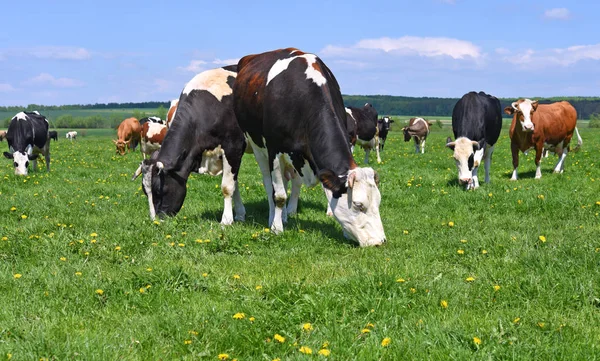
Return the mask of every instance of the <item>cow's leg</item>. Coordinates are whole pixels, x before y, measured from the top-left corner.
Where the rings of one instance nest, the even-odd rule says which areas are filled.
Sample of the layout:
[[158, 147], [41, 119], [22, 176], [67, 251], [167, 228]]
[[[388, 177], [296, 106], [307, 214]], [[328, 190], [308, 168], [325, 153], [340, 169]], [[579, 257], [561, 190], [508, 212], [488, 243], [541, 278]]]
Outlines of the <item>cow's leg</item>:
[[293, 216], [297, 214], [297, 210], [302, 180], [298, 174], [294, 174], [294, 176], [291, 180], [292, 184], [290, 198], [288, 202], [287, 208], [287, 212], [288, 216]]
[[234, 175], [232, 172], [232, 168], [228, 161], [226, 156], [224, 154], [222, 160], [222, 172], [223, 170], [221, 188], [224, 199], [224, 208], [221, 221], [221, 224], [225, 225], [229, 225], [234, 222], [232, 206], [232, 197], [236, 189], [237, 189], [235, 180], [234, 179]]
[[381, 163], [380, 151], [379, 147], [380, 141], [378, 136], [376, 134], [375, 139], [375, 146], [377, 158], [377, 162], [380, 163]]
[[427, 138], [422, 138], [420, 146], [421, 148], [421, 154], [424, 154], [426, 139]]
[[330, 201], [332, 197], [332, 194], [330, 190], [321, 185], [325, 193], [327, 201], [327, 210], [326, 215], [329, 216], [333, 216], [333, 212], [331, 208]]
[[287, 198], [287, 193], [285, 187], [284, 169], [285, 165], [282, 159], [282, 155], [269, 154], [269, 161], [272, 166], [270, 170], [273, 189], [274, 206], [275, 205], [273, 222], [271, 226], [272, 231], [277, 234], [283, 232], [284, 208]]
[[267, 150], [259, 147], [251, 143], [255, 157], [261, 171], [263, 179], [263, 184], [265, 191], [267, 195], [269, 207], [269, 220], [268, 224], [270, 228], [273, 223], [274, 215], [274, 209], [275, 207], [273, 197], [273, 186], [271, 178], [271, 172], [269, 164], [269, 159], [267, 154]]
[[415, 144], [415, 153], [419, 153], [420, 150], [419, 145], [419, 141], [418, 137], [414, 136], [413, 135], [413, 139]]
[[519, 148], [517, 144], [515, 143], [511, 143], [511, 149], [513, 164], [513, 171], [512, 175], [511, 180], [517, 180], [518, 178], [517, 174], [517, 170], [519, 163]]
[[559, 159], [559, 160], [554, 169], [554, 173], [563, 173], [564, 169], [564, 162], [568, 152], [568, 148], [566, 147], [561, 149], [556, 148], [556, 154], [558, 155]]
[[32, 169], [33, 171], [37, 171], [37, 158], [33, 160], [32, 161]]
[[383, 138], [380, 138], [380, 147], [382, 152], [384, 150], [385, 140], [387, 139]]
[[364, 164], [368, 164], [369, 163], [370, 149], [371, 148], [364, 147], [363, 148], [365, 151], [365, 157]]
[[[233, 202], [234, 210], [234, 221], [245, 221], [246, 211], [242, 201], [239, 189], [238, 178], [239, 171], [243, 155], [243, 150], [241, 150], [239, 155], [237, 156], [234, 154], [230, 156], [231, 159], [227, 159], [228, 164], [231, 166], [231, 171], [234, 182]], [[225, 177], [225, 160], [226, 156], [224, 154], [223, 171], [223, 177]]]
[[492, 147], [486, 148], [486, 149], [484, 157], [485, 157], [484, 163], [485, 171], [485, 182], [488, 183], [490, 182], [490, 169], [492, 157], [492, 154], [494, 150], [494, 146], [490, 146]]
[[543, 143], [539, 144], [536, 144], [536, 157], [535, 155], [536, 172], [535, 179], [540, 179], [542, 175], [541, 172], [541, 159], [543, 152]]

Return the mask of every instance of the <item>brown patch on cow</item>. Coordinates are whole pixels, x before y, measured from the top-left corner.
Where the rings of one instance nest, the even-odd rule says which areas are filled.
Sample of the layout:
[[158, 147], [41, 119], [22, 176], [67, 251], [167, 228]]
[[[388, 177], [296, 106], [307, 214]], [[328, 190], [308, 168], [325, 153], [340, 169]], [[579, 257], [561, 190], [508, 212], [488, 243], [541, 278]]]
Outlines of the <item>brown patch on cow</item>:
[[172, 121], [179, 102], [179, 100], [178, 100], [174, 102], [169, 109], [168, 113], [167, 114], [167, 124], [170, 124]]
[[231, 197], [232, 195], [228, 187], [227, 186], [223, 186], [221, 187], [222, 191], [222, 195], [225, 197]]

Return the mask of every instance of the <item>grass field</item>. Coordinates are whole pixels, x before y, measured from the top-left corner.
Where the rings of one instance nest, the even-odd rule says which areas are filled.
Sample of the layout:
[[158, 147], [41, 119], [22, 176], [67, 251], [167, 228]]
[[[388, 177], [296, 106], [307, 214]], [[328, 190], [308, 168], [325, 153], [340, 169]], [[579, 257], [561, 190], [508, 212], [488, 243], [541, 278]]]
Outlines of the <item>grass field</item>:
[[[313, 360], [484, 360], [592, 360], [600, 358], [600, 131], [581, 127], [583, 150], [568, 155], [564, 175], [551, 174], [555, 158], [544, 160], [542, 180], [534, 180], [533, 152], [521, 156], [520, 181], [510, 181], [511, 165], [508, 134], [504, 129], [493, 157], [491, 183], [469, 193], [456, 184], [457, 173], [450, 152], [444, 145], [449, 127], [430, 134], [425, 155], [415, 154], [413, 143], [404, 143], [400, 132], [391, 132], [382, 157], [385, 163], [373, 166], [381, 176], [381, 213], [388, 241], [383, 247], [360, 249], [343, 239], [340, 225], [325, 215], [326, 203], [321, 188], [303, 189], [298, 216], [290, 220], [283, 235], [275, 236], [267, 230], [268, 208], [257, 165], [251, 155], [245, 155], [240, 176], [241, 192], [247, 211], [247, 221], [223, 229], [219, 223], [223, 205], [218, 178], [192, 175], [184, 207], [178, 216], [156, 224], [150, 221], [140, 181], [129, 181], [141, 158], [139, 153], [116, 156], [110, 133], [87, 132], [86, 136], [71, 143], [63, 138], [51, 144], [51, 173], [40, 170], [24, 178], [14, 176], [11, 162], [4, 158], [0, 172], [0, 360], [220, 360]], [[364, 156], [361, 149], [354, 152], [359, 165]]]

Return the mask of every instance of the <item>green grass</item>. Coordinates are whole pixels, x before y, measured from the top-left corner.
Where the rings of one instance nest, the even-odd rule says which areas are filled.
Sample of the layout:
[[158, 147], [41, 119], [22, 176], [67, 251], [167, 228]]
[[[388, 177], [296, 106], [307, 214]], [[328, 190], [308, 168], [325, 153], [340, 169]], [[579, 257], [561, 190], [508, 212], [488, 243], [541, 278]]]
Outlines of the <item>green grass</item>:
[[[445, 360], [492, 359], [547, 360], [600, 358], [600, 216], [599, 130], [580, 129], [584, 142], [581, 152], [568, 154], [564, 175], [551, 174], [555, 159], [544, 160], [542, 180], [534, 180], [533, 152], [521, 156], [520, 181], [509, 181], [512, 169], [507, 131], [503, 131], [494, 154], [491, 183], [469, 192], [457, 186], [454, 162], [444, 144], [450, 128], [431, 133], [425, 155], [415, 155], [413, 143], [403, 143], [401, 132], [391, 132], [382, 157], [385, 163], [372, 165], [380, 173], [381, 213], [388, 240], [383, 247], [360, 249], [343, 239], [339, 224], [325, 216], [326, 202], [321, 188], [302, 189], [299, 215], [291, 220], [280, 237], [265, 231], [268, 209], [257, 165], [251, 156], [245, 155], [240, 180], [248, 221], [224, 228], [219, 225], [222, 209], [220, 178], [192, 175], [184, 207], [178, 216], [156, 225], [149, 220], [147, 202], [138, 182], [129, 181], [141, 158], [140, 153], [116, 156], [110, 135], [91, 132], [74, 142], [52, 142], [51, 173], [40, 170], [23, 179], [15, 177], [9, 160], [0, 165], [0, 360], [12, 355], [12, 360], [153, 360], [157, 359], [216, 360], [221, 352], [239, 360], [296, 360], [325, 359], [317, 353], [327, 341], [331, 360]], [[299, 353], [300, 346], [311, 347], [313, 355]], [[282, 344], [273, 339], [276, 333], [286, 338]], [[362, 150], [354, 151], [359, 164], [363, 158]], [[380, 346], [385, 337], [392, 339], [388, 347]], [[303, 331], [303, 324], [311, 323], [313, 330]], [[242, 320], [232, 318], [237, 313], [246, 315]]]

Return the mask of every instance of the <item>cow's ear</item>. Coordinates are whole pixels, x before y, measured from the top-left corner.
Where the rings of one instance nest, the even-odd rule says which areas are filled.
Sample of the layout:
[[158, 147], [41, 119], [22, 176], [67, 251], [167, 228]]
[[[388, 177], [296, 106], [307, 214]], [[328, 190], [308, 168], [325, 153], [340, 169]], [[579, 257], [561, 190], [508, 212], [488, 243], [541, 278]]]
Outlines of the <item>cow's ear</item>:
[[13, 159], [13, 154], [8, 152], [5, 152], [3, 153], [6, 158], [9, 159]]
[[380, 181], [378, 173], [375, 170], [374, 172], [374, 180], [377, 186], [379, 186], [379, 183]]
[[511, 106], [508, 106], [504, 108], [504, 113], [511, 115], [514, 114], [515, 109]]
[[480, 143], [476, 141], [472, 141], [472, 143], [474, 151], [480, 150], [481, 148], [480, 144], [478, 144]]
[[453, 142], [451, 137], [447, 137], [446, 142], [446, 147], [447, 147], [454, 151], [455, 146], [455, 142]]
[[110, 140], [112, 140], [114, 144], [118, 144], [118, 140], [112, 139]]
[[37, 159], [39, 155], [37, 154], [28, 154], [28, 158], [29, 160], [33, 160]]
[[535, 100], [537, 101], [534, 101], [530, 104], [532, 104], [532, 107], [534, 111], [537, 110], [538, 104], [539, 106], [539, 101]]
[[334, 198], [339, 198], [346, 190], [345, 184], [343, 184], [339, 177], [332, 171], [328, 169], [320, 170], [318, 175], [321, 182], [325, 188], [331, 190]]

